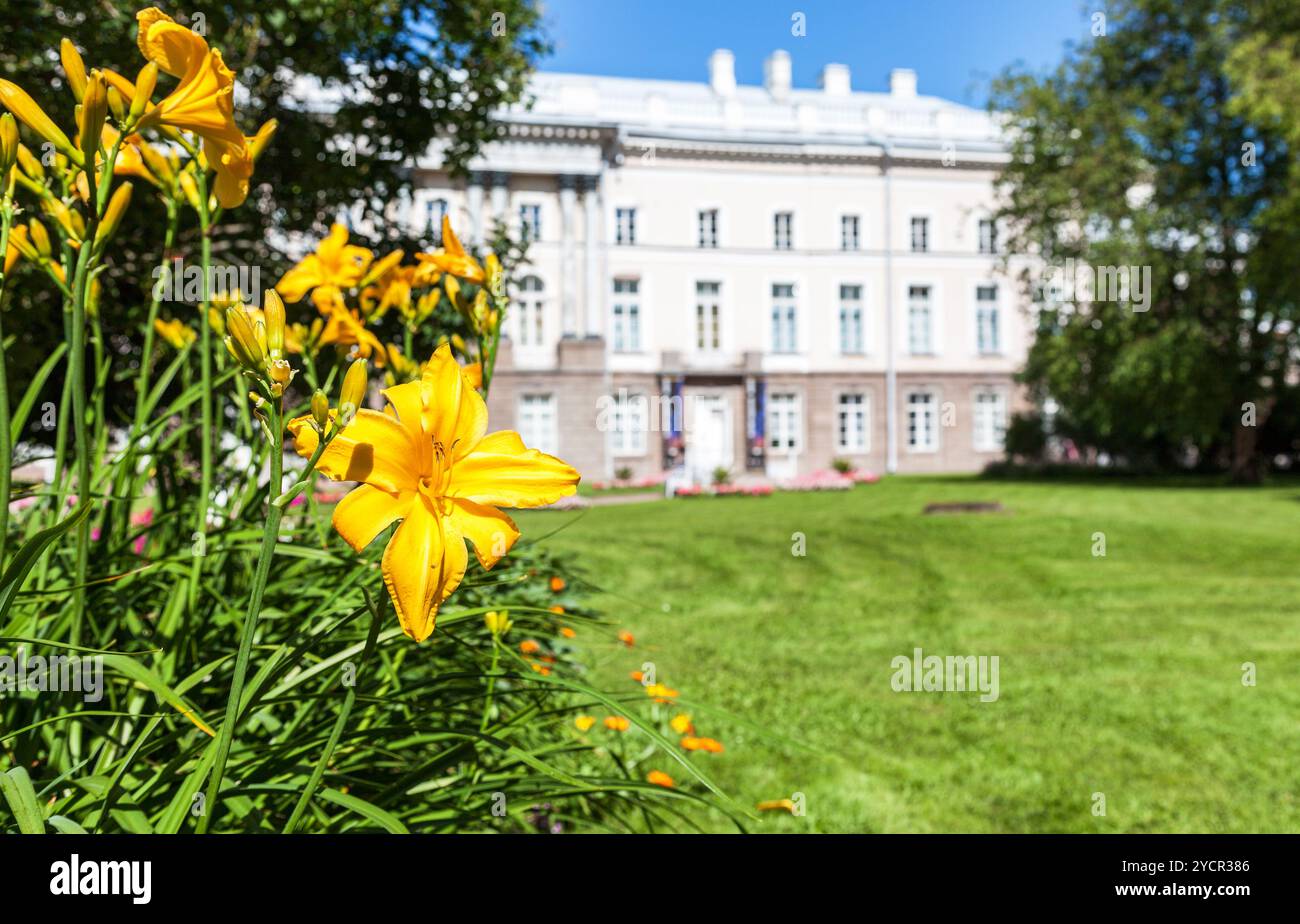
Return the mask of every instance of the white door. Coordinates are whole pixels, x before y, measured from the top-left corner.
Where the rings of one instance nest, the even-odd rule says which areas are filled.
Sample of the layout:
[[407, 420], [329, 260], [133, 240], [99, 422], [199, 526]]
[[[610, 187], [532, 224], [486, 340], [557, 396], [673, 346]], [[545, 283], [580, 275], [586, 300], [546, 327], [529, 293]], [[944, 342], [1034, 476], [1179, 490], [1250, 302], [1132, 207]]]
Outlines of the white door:
[[730, 416], [725, 400], [716, 396], [696, 397], [692, 400], [693, 419], [692, 426], [686, 435], [687, 468], [696, 483], [708, 484], [712, 482], [714, 470], [720, 467], [730, 469], [733, 463], [732, 438], [730, 427]]

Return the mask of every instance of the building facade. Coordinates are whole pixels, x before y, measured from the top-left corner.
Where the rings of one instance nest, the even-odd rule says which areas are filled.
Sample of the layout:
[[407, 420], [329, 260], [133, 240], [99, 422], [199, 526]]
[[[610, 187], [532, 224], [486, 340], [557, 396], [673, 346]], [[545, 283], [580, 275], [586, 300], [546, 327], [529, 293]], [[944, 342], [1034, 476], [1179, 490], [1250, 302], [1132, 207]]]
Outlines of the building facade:
[[994, 121], [983, 112], [919, 94], [913, 71], [893, 71], [888, 93], [854, 92], [845, 65], [827, 65], [817, 90], [792, 88], [790, 56], [778, 51], [766, 61], [764, 86], [737, 86], [731, 52], [711, 55], [708, 82], [690, 83], [541, 73], [533, 79], [533, 103], [502, 114], [507, 134], [482, 152], [468, 181], [453, 182], [439, 169], [436, 150], [416, 167], [411, 222], [436, 224], [445, 211], [476, 242], [501, 221], [532, 242], [506, 324], [490, 401], [493, 426], [520, 430], [528, 444], [559, 454], [592, 479], [651, 476], [673, 470], [706, 482], [717, 468], [778, 480], [828, 467], [838, 458], [872, 471], [924, 472], [973, 470], [1000, 456], [1006, 421], [1021, 399], [1013, 378], [1027, 350], [1028, 325], [1012, 281], [999, 274], [998, 234], [991, 218], [995, 181], [1006, 156]]

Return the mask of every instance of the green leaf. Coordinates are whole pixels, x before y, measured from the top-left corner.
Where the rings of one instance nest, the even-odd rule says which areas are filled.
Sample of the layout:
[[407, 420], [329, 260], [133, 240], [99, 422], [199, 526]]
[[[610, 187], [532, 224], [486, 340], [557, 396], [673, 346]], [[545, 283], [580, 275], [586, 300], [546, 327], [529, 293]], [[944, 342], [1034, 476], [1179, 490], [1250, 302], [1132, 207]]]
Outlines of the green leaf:
[[27, 834], [45, 834], [43, 815], [30, 778], [25, 768], [15, 767], [4, 774], [0, 774], [0, 789], [17, 821], [21, 832]]
[[93, 506], [87, 502], [81, 504], [73, 513], [59, 522], [37, 533], [20, 549], [0, 579], [0, 623], [4, 620], [25, 578], [49, 544], [77, 525], [89, 515]]
[[370, 803], [349, 794], [330, 789], [320, 789], [317, 796], [331, 802], [354, 811], [382, 827], [390, 833], [399, 834], [408, 834], [408, 830], [398, 818]]
[[53, 351], [31, 381], [21, 400], [15, 408], [11, 420], [11, 443], [17, 443], [21, 435], [34, 404], [51, 372], [67, 349], [66, 343], [60, 343]]
[[210, 736], [215, 734], [212, 729], [185, 700], [150, 669], [136, 661], [124, 656], [111, 654], [102, 656], [105, 666], [114, 670], [147, 687], [163, 701], [177, 710], [198, 728]]

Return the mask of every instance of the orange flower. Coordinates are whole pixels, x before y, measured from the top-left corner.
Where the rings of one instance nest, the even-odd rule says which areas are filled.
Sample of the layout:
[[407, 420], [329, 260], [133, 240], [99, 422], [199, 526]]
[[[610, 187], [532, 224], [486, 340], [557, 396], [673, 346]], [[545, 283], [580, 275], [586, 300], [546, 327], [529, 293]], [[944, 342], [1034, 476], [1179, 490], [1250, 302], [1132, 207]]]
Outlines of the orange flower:
[[630, 722], [626, 717], [618, 716], [611, 716], [604, 719], [604, 726], [608, 729], [613, 731], [624, 732], [630, 727]]
[[679, 735], [685, 735], [693, 731], [693, 724], [691, 718], [688, 714], [679, 714], [670, 721], [671, 728]]
[[634, 636], [628, 630], [621, 630], [618, 634], [618, 638], [621, 643], [628, 647], [632, 647], [634, 644]]
[[576, 637], [576, 633], [571, 627], [561, 627], [560, 634], [564, 637], [570, 639]]
[[756, 807], [760, 811], [784, 810], [793, 815], [795, 810], [795, 806], [792, 800], [788, 799], [770, 800], [759, 802]]
[[679, 691], [666, 687], [662, 682], [645, 686], [645, 690], [646, 694], [654, 698], [656, 702], [668, 702], [671, 698], [679, 696]]
[[594, 717], [586, 715], [580, 715], [575, 718], [574, 723], [578, 730], [582, 732], [586, 732], [592, 728], [597, 720]]
[[552, 592], [558, 593], [564, 590], [567, 585], [565, 580], [561, 577], [557, 576], [550, 577], [549, 585]]
[[724, 749], [722, 744], [715, 739], [704, 737], [697, 737], [689, 736], [683, 738], [680, 743], [685, 750], [692, 751], [702, 750], [711, 753], [722, 753]]
[[644, 675], [642, 671], [637, 670], [630, 672], [629, 676], [635, 681], [639, 683], [643, 681]]
[[540, 644], [534, 640], [525, 640], [519, 644], [519, 649], [522, 654], [526, 655], [533, 654], [540, 650]]
[[531, 666], [534, 671], [544, 676], [548, 676], [551, 672], [551, 668], [540, 664], [532, 664]]
[[672, 778], [662, 771], [654, 770], [647, 775], [647, 781], [653, 784], [667, 788], [673, 788], [675, 784]]
[[549, 611], [555, 614], [559, 615], [563, 615], [565, 611], [564, 607], [559, 605], [554, 605], [549, 608]]

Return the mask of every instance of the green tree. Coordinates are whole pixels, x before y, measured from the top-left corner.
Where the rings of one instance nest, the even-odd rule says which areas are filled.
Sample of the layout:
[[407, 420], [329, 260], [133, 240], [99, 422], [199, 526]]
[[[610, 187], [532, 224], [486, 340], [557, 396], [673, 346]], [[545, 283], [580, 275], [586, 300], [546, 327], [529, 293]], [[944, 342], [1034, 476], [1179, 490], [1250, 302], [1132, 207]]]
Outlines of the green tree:
[[1147, 311], [1130, 302], [1058, 302], [1036, 284], [1037, 272], [1022, 275], [1038, 304], [1038, 333], [1023, 376], [1037, 398], [1056, 400], [1058, 434], [1136, 463], [1174, 465], [1195, 457], [1201, 464], [1228, 467], [1239, 480], [1255, 480], [1263, 470], [1261, 434], [1277, 405], [1293, 402], [1300, 278], [1294, 271], [1300, 236], [1293, 171], [1294, 107], [1286, 118], [1268, 119], [1242, 95], [1250, 86], [1229, 65], [1255, 42], [1277, 36], [1277, 26], [1245, 4], [1220, 0], [1125, 0], [1108, 5], [1104, 21], [1094, 17], [1092, 41], [1071, 48], [1060, 66], [1043, 76], [1011, 71], [998, 80], [991, 106], [1007, 115], [1011, 160], [1003, 176], [1001, 211], [1009, 251], [1034, 255], [1048, 267], [1062, 267], [1070, 258], [1095, 266], [1150, 267], [1152, 292]]

